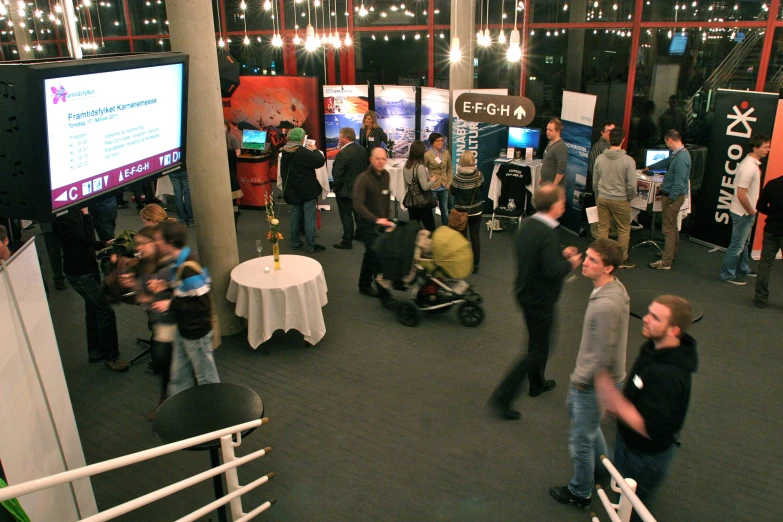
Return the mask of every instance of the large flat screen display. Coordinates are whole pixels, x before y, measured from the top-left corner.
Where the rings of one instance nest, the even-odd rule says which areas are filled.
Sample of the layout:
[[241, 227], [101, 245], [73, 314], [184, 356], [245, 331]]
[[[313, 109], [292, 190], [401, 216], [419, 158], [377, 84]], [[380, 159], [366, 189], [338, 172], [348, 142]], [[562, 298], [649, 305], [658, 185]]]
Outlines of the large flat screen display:
[[182, 63], [44, 79], [44, 91], [52, 208], [56, 210], [158, 172], [171, 169], [182, 163], [183, 128], [183, 83], [185, 79], [185, 66]]
[[538, 149], [540, 141], [541, 135], [540, 129], [534, 129], [522, 127], [509, 127], [508, 147], [519, 148], [521, 149], [529, 147], [536, 149]]

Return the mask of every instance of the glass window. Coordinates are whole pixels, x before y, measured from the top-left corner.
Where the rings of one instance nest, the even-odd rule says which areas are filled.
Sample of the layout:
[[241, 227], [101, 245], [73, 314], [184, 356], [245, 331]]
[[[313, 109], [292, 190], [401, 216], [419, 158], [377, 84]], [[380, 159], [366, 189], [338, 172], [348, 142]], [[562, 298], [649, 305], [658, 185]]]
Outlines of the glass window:
[[325, 84], [325, 57], [323, 47], [313, 51], [308, 51], [302, 47], [298, 47], [296, 51], [297, 55], [297, 75], [313, 76], [319, 78], [319, 84]]
[[407, 1], [401, 0], [353, 0], [355, 27], [409, 26], [424, 26], [428, 24], [427, 14], [428, 2], [412, 0]]
[[278, 14], [277, 9], [279, 4], [270, 0], [269, 9], [264, 9], [264, 2], [260, 1], [251, 2], [246, 1], [247, 8], [243, 11], [240, 7], [240, 1], [230, 1], [225, 3], [225, 15], [226, 27], [228, 31], [263, 30], [273, 30], [277, 28], [277, 22], [275, 18]]
[[[530, 20], [535, 23], [568, 23], [591, 22], [599, 23], [606, 22], [629, 22], [633, 20], [634, 0], [590, 0], [573, 2], [568, 0], [530, 0], [531, 15]], [[513, 23], [513, 12], [508, 14]], [[521, 11], [518, 15], [520, 21], [523, 14]]]
[[231, 55], [240, 63], [240, 75], [284, 75], [283, 58], [282, 49], [272, 46], [270, 42], [271, 37], [266, 35], [261, 37], [261, 42], [258, 42], [258, 37], [251, 37], [251, 45], [244, 45], [241, 38], [233, 36], [232, 41], [229, 45]]
[[783, 28], [778, 27], [775, 31], [775, 35], [772, 46], [764, 90], [768, 92], [779, 92], [783, 85]]
[[451, 36], [449, 30], [435, 30], [434, 61], [434, 73], [435, 77], [433, 83], [434, 87], [449, 89], [450, 67], [449, 55]]
[[[477, 46], [474, 51], [474, 87], [479, 88], [508, 88], [510, 93], [518, 94], [520, 74], [521, 61], [509, 62], [506, 56], [506, 46], [501, 46], [496, 43], [500, 31], [490, 31], [494, 44], [490, 46]], [[510, 31], [506, 29], [504, 38], [508, 39]]]
[[761, 2], [757, 0], [730, 0], [718, 2], [699, 0], [645, 0], [643, 11], [643, 21], [674, 21], [678, 22], [701, 21], [723, 22], [740, 21], [766, 20], [768, 16], [768, 7], [767, 2]]
[[[536, 105], [537, 115], [548, 118], [561, 115], [563, 90], [593, 94], [597, 96], [594, 122], [609, 120], [621, 123], [624, 115], [631, 42], [631, 29], [537, 29], [529, 33], [526, 94]], [[593, 138], [597, 139], [597, 129]]]
[[171, 51], [170, 42], [168, 38], [145, 39], [134, 40], [134, 48], [135, 52], [156, 52]]
[[688, 142], [706, 144], [710, 137], [710, 112], [713, 107], [715, 89], [726, 88], [742, 90], [755, 88], [763, 35], [759, 29], [705, 28], [684, 30], [654, 29], [643, 29], [641, 35], [632, 112], [629, 152], [635, 154], [662, 143], [662, 135], [672, 127], [683, 131]]
[[[96, 39], [100, 36], [126, 36], [128, 35], [123, 3], [123, 0], [101, 1], [92, 1], [90, 7], [86, 8], [80, 3], [77, 13], [80, 19], [85, 21], [85, 25], [92, 24], [94, 33]], [[154, 0], [157, 4], [162, 4], [162, 1]], [[165, 14], [162, 19], [165, 21]], [[165, 6], [163, 12], [165, 12]]]
[[168, 25], [165, 4], [162, 0], [127, 0], [131, 19], [132, 31], [133, 35], [157, 35], [168, 34]]
[[[428, 69], [428, 44], [426, 31], [397, 32], [380, 32], [357, 32], [355, 36], [355, 52], [356, 84], [363, 84], [370, 80], [376, 84], [411, 85], [426, 84]], [[435, 61], [439, 59], [438, 45], [436, 45]]]
[[19, 58], [16, 46], [15, 44], [5, 44], [0, 46], [0, 50], [1, 56], [4, 61], [11, 61], [18, 60]]

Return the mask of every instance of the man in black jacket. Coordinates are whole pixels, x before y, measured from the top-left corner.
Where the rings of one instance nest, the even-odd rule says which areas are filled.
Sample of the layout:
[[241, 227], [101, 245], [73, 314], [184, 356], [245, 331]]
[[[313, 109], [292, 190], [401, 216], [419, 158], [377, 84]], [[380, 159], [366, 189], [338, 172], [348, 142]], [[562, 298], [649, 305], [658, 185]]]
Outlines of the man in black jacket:
[[517, 275], [515, 290], [517, 300], [523, 311], [528, 331], [528, 352], [509, 373], [492, 395], [490, 401], [501, 417], [511, 420], [520, 419], [521, 413], [511, 408], [511, 403], [517, 396], [526, 376], [530, 382], [530, 396], [535, 397], [554, 388], [556, 384], [554, 380], [546, 380], [544, 375], [555, 314], [555, 306], [559, 297], [565, 277], [580, 265], [582, 257], [574, 246], [560, 251], [560, 236], [557, 230], [558, 220], [565, 212], [565, 197], [563, 188], [555, 185], [542, 185], [533, 197], [533, 204], [537, 211], [535, 215], [523, 221], [516, 241]]
[[684, 423], [690, 399], [692, 375], [697, 369], [698, 359], [695, 339], [684, 332], [693, 320], [691, 306], [685, 299], [672, 295], [663, 295], [654, 299], [643, 319], [642, 335], [647, 339], [630, 371], [622, 394], [616, 387], [610, 376], [604, 372], [596, 373], [595, 384], [599, 400], [607, 412], [618, 419], [613, 464], [624, 477], [636, 480], [638, 484], [636, 493], [643, 502], [648, 503], [665, 476], [673, 457], [678, 435]]
[[316, 217], [316, 209], [317, 199], [322, 190], [316, 174], [315, 169], [322, 167], [326, 161], [322, 153], [316, 150], [314, 146], [304, 147], [305, 132], [302, 128], [296, 127], [289, 132], [289, 138], [281, 153], [280, 165], [283, 187], [283, 199], [292, 206], [291, 219], [291, 245], [294, 250], [298, 250], [302, 247], [299, 235], [302, 216], [304, 219], [304, 227], [307, 252], [312, 253], [324, 251], [325, 247], [315, 243]]
[[72, 209], [57, 218], [52, 225], [57, 241], [61, 244], [63, 257], [63, 271], [66, 279], [83, 299], [85, 304], [88, 357], [90, 362], [103, 362], [111, 370], [121, 372], [128, 370], [128, 364], [119, 359], [118, 338], [115, 313], [102, 291], [100, 274], [95, 251], [106, 246], [104, 242], [95, 241], [95, 231], [92, 219], [86, 207], [81, 209]]
[[338, 249], [351, 249], [354, 232], [353, 186], [356, 179], [368, 166], [368, 155], [366, 149], [355, 143], [356, 137], [354, 129], [347, 127], [340, 129], [339, 140], [340, 150], [335, 158], [332, 170], [332, 174], [334, 181], [333, 188], [336, 198], [343, 230], [342, 242], [332, 245]]
[[380, 297], [384, 306], [388, 306], [392, 301], [390, 292], [377, 284], [377, 290], [372, 288], [372, 281], [381, 270], [380, 261], [377, 254], [373, 249], [373, 243], [377, 236], [376, 230], [380, 227], [392, 227], [392, 223], [388, 218], [390, 210], [390, 203], [389, 174], [385, 167], [388, 158], [385, 149], [377, 147], [371, 150], [370, 159], [370, 167], [357, 178], [354, 189], [354, 201], [356, 214], [359, 222], [358, 226], [361, 238], [365, 246], [365, 252], [360, 270], [359, 283], [359, 293], [373, 297]]

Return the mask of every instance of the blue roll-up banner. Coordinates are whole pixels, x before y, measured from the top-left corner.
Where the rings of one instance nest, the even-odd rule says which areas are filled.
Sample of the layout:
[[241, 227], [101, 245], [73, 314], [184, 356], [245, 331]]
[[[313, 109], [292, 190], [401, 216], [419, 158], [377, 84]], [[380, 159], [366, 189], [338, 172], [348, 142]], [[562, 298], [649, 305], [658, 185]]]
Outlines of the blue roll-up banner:
[[[498, 157], [498, 152], [507, 147], [507, 126], [503, 125], [476, 122], [463, 120], [457, 116], [456, 110], [452, 105], [452, 115], [451, 138], [449, 144], [455, 173], [460, 157], [464, 151], [469, 150], [475, 152], [477, 159], [477, 168], [484, 176], [483, 196], [486, 202], [494, 165], [494, 159]], [[454, 90], [452, 94], [454, 103], [460, 94], [468, 92], [475, 93], [501, 95], [508, 95], [507, 89], [473, 89], [471, 90]]]
[[563, 91], [563, 99], [561, 117], [564, 126], [561, 135], [568, 148], [568, 159], [565, 176], [566, 182], [566, 211], [560, 221], [563, 228], [577, 235], [581, 234], [588, 159], [588, 155], [591, 148], [591, 141], [595, 107], [597, 96], [567, 91]]

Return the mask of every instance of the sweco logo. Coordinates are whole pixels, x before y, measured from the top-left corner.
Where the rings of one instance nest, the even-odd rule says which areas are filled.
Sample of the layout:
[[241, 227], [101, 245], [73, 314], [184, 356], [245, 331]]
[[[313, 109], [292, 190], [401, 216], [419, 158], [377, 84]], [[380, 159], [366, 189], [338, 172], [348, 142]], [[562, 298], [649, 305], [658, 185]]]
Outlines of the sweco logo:
[[62, 85], [58, 87], [51, 87], [51, 90], [54, 95], [52, 103], [56, 105], [61, 100], [64, 104], [67, 100], [68, 93]]
[[[726, 119], [735, 120], [728, 125], [726, 133], [728, 136], [732, 136], [746, 138], [751, 138], [752, 130], [751, 122], [756, 122], [757, 118], [750, 115], [756, 110], [752, 107], [749, 108], [749, 101], [742, 101], [739, 108], [735, 105], [733, 108], [734, 114], [728, 114]], [[740, 124], [744, 127], [744, 131], [738, 131], [734, 129]], [[745, 112], [740, 112], [740, 108], [744, 111]]]

